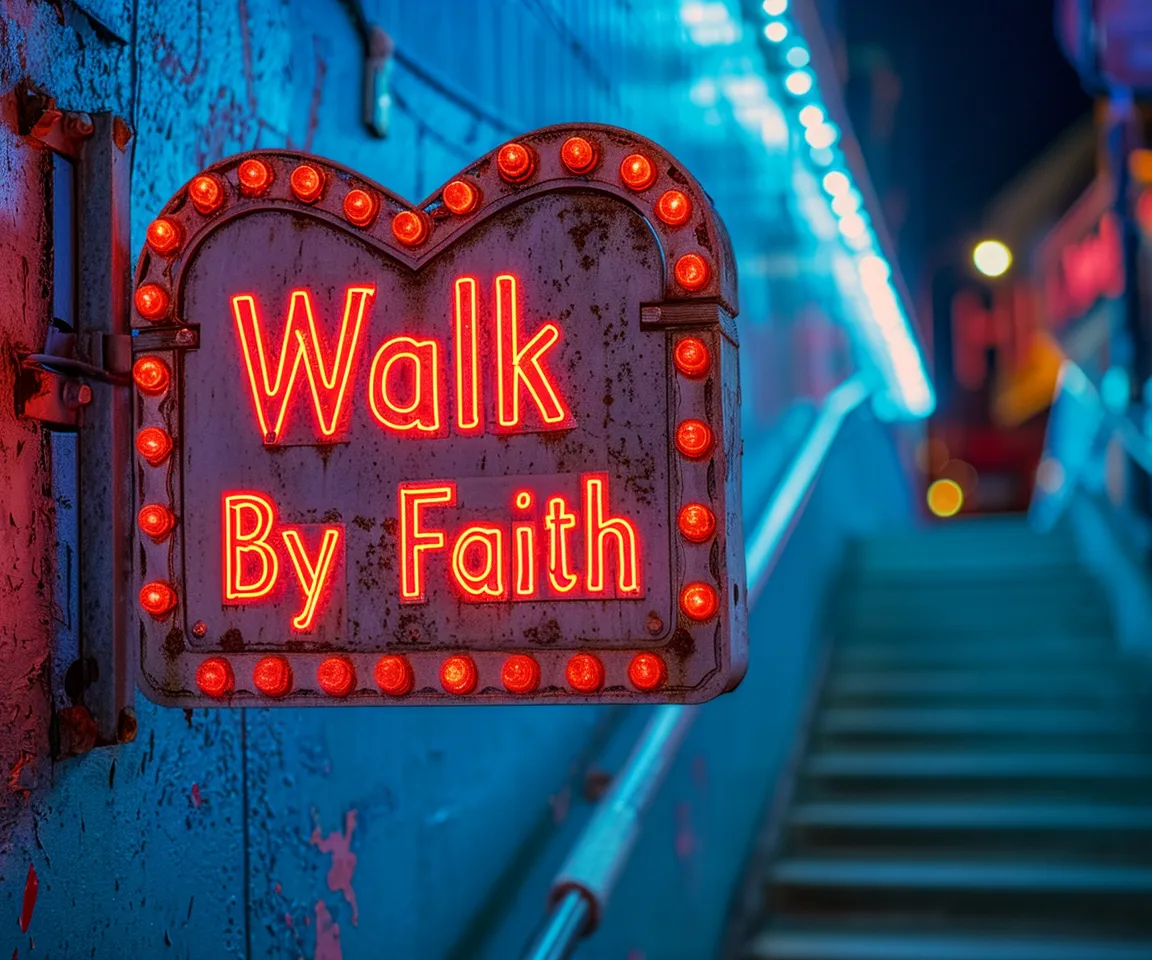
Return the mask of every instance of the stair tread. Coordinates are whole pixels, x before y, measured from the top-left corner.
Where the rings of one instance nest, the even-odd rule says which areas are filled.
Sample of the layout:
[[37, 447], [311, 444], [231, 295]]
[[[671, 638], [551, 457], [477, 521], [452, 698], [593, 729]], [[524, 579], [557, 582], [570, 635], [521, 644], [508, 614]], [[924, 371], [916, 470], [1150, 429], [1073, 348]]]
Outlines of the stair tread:
[[823, 801], [802, 803], [795, 807], [789, 818], [790, 823], [805, 826], [874, 827], [913, 829], [949, 828], [1051, 829], [1086, 830], [1101, 829], [1152, 830], [1152, 808], [1097, 802], [960, 802], [932, 801], [903, 802], [886, 800], [882, 801]]
[[828, 707], [817, 720], [817, 727], [824, 732], [851, 732], [890, 731], [912, 734], [944, 732], [1068, 733], [1119, 732], [1139, 729], [1130, 717], [1111, 711], [1106, 712], [1091, 708], [1027, 706], [1023, 707], [998, 707], [978, 706], [963, 708], [930, 705], [906, 707]]
[[985, 891], [1065, 892], [1070, 891], [1152, 893], [1152, 866], [1035, 862], [960, 859], [948, 860], [937, 857], [931, 861], [901, 860], [887, 858], [790, 858], [776, 862], [769, 875], [772, 882], [810, 886], [850, 886], [854, 888], [874, 888], [959, 889]]
[[1057, 776], [1124, 778], [1152, 778], [1152, 755], [1136, 754], [1063, 753], [1047, 754], [1006, 752], [997, 754], [975, 751], [831, 751], [813, 754], [804, 766], [807, 773], [821, 775], [845, 774], [902, 777], [920, 775], [985, 776], [994, 774], [1046, 778]]
[[1066, 936], [1012, 936], [999, 933], [979, 934], [965, 930], [952, 933], [901, 933], [881, 931], [767, 930], [754, 939], [746, 955], [752, 960], [1152, 960], [1152, 940], [1071, 939]]

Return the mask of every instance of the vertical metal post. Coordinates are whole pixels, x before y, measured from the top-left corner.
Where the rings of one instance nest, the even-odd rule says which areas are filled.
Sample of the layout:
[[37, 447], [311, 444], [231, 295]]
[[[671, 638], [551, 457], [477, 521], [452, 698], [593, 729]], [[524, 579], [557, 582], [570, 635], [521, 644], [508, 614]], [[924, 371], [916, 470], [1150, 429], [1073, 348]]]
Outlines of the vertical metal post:
[[[124, 741], [135, 736], [134, 673], [131, 668], [127, 632], [131, 567], [131, 389], [129, 385], [108, 384], [93, 392], [91, 404], [84, 410], [79, 432], [79, 515], [80, 651], [82, 660], [96, 665], [83, 694], [83, 702], [93, 718], [99, 742]], [[130, 165], [132, 132], [122, 120], [107, 113], [93, 115], [94, 133], [82, 143], [77, 166], [77, 246], [78, 250], [77, 325], [81, 352], [110, 373], [127, 376], [131, 369], [129, 302], [131, 264], [130, 241]]]

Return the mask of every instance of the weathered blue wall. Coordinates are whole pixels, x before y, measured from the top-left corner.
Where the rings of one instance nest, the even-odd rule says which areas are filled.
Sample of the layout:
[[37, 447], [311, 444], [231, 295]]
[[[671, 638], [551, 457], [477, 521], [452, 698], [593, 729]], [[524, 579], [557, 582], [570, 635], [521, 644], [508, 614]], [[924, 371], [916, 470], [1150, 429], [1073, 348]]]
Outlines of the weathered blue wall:
[[[360, 41], [338, 0], [196, 0], [167, 4], [148, 0], [3, 0], [0, 39], [0, 494], [0, 769], [10, 774], [0, 802], [0, 956], [26, 958], [422, 958], [514, 955], [541, 915], [547, 881], [587, 813], [585, 774], [618, 763], [644, 719], [641, 713], [590, 709], [176, 711], [138, 700], [138, 740], [54, 764], [48, 760], [50, 635], [60, 610], [52, 595], [56, 515], [71, 505], [51, 501], [49, 446], [38, 428], [15, 420], [10, 401], [16, 352], [38, 348], [51, 314], [46, 157], [17, 138], [13, 88], [28, 78], [70, 109], [118, 111], [136, 127], [132, 227], [138, 248], [151, 214], [201, 166], [243, 149], [291, 144], [355, 167], [415, 200], [512, 130], [577, 118], [622, 123], [666, 143], [712, 190], [741, 250], [758, 249], [756, 209], [742, 189], [770, 168], [751, 169], [723, 118], [706, 124], [690, 90], [696, 60], [676, 21], [676, 5], [648, 0], [483, 0], [369, 2], [369, 15], [392, 34], [405, 58], [460, 93], [448, 96], [402, 65], [396, 69], [392, 135], [385, 143], [368, 139], [360, 126]], [[792, 737], [821, 596], [848, 525], [888, 520], [904, 493], [894, 468], [862, 490], [859, 462], [884, 463], [881, 429], [867, 421], [838, 451], [754, 621], [752, 667], [741, 691], [707, 708], [669, 781], [611, 912], [586, 957], [703, 958], [717, 940], [750, 833]], [[769, 318], [767, 280], [749, 266], [740, 321], [752, 345]], [[797, 362], [786, 350], [745, 351], [745, 380]], [[783, 440], [769, 429], [775, 410], [753, 405], [746, 424], [757, 451]], [[26, 897], [34, 904], [26, 933], [19, 922]]]

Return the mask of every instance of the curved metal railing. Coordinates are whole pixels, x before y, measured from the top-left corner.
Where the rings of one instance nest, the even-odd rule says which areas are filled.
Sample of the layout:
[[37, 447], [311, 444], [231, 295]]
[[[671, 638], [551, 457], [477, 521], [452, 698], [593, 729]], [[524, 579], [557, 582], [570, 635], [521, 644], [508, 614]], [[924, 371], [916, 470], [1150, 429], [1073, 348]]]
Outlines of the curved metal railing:
[[[525, 960], [566, 960], [582, 939], [595, 930], [639, 834], [643, 816], [658, 789], [700, 707], [692, 705], [667, 705], [656, 708], [624, 766], [599, 805], [550, 887], [552, 907], [543, 929], [525, 955]], [[828, 394], [810, 429], [755, 526], [746, 546], [749, 607], [754, 608], [809, 496], [828, 453], [846, 418], [870, 396], [870, 389], [861, 378], [852, 377]]]

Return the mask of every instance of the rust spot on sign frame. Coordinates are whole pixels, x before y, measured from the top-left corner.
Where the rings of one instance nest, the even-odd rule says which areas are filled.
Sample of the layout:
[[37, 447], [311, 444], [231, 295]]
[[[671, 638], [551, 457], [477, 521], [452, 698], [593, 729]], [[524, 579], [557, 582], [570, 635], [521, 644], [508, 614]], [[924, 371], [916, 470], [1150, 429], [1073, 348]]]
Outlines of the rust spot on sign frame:
[[[141, 527], [135, 556], [141, 627], [141, 686], [156, 701], [177, 705], [699, 702], [737, 685], [747, 660], [740, 508], [734, 265], [727, 237], [702, 189], [659, 147], [620, 129], [587, 125], [537, 130], [483, 158], [414, 208], [354, 172], [313, 156], [275, 151], [244, 154], [204, 170], [172, 199], [150, 226], [137, 271], [134, 321], [137, 370], [135, 476]], [[661, 212], [660, 197], [678, 190], [676, 218]]]

